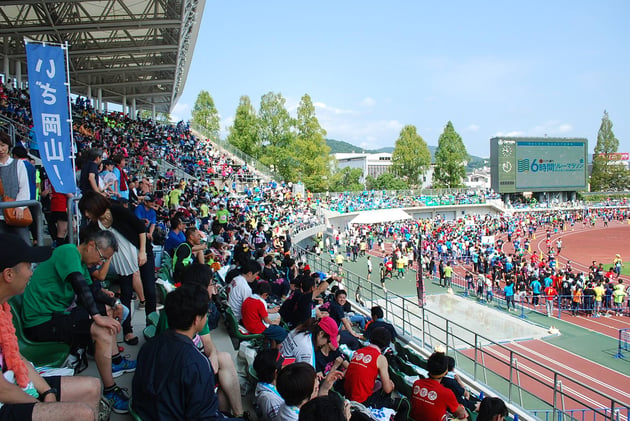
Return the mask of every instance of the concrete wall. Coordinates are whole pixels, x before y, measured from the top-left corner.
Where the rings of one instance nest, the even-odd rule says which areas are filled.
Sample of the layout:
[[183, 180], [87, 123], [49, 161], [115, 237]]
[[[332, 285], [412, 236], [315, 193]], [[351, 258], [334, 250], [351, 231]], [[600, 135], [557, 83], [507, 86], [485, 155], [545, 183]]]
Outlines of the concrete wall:
[[[446, 206], [424, 207], [405, 208], [403, 209], [415, 219], [423, 219], [434, 218], [438, 215], [447, 220], [453, 220], [468, 215], [497, 215], [503, 213], [505, 210], [493, 203], [487, 203], [483, 204], [460, 205]], [[341, 214], [331, 211], [326, 211], [325, 214], [330, 225], [337, 227], [343, 227], [361, 212], [356, 212]]]

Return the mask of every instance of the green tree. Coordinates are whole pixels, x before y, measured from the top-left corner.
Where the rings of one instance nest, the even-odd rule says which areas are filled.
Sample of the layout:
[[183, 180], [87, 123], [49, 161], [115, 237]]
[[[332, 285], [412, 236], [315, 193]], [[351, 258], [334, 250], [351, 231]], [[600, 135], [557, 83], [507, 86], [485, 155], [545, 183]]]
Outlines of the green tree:
[[306, 188], [312, 191], [324, 191], [330, 174], [330, 149], [325, 140], [326, 132], [320, 125], [315, 113], [315, 109], [309, 95], [305, 94], [301, 99], [297, 109], [297, 113], [296, 128], [297, 132], [295, 141], [294, 156], [297, 163], [297, 179], [302, 180]]
[[[155, 116], [155, 121], [156, 121], [163, 124], [171, 124], [171, 119], [172, 121], [171, 115], [167, 113], [157, 112]], [[153, 115], [152, 111], [148, 110], [140, 110], [139, 113], [141, 119], [146, 120], [153, 119]]]
[[609, 160], [607, 154], [616, 153], [619, 146], [619, 140], [616, 138], [612, 129], [613, 125], [606, 110], [604, 113], [598, 133], [596, 145], [594, 149], [593, 163], [590, 181], [590, 187], [591, 191], [607, 191], [627, 188], [627, 184], [623, 185], [619, 185], [620, 181], [622, 184], [627, 177], [625, 168], [612, 161]]
[[435, 165], [433, 177], [433, 186], [437, 188], [455, 188], [463, 186], [463, 180], [466, 174], [465, 166], [469, 157], [461, 137], [455, 130], [451, 121], [448, 122], [438, 141], [438, 146], [435, 155]]
[[426, 143], [418, 133], [416, 127], [412, 125], [405, 125], [402, 129], [396, 142], [394, 150], [392, 154], [392, 163], [391, 172], [400, 178], [406, 180], [409, 187], [414, 187], [420, 184], [420, 176], [424, 174], [430, 165], [431, 161], [431, 155]]
[[228, 142], [246, 154], [257, 159], [259, 158], [260, 152], [260, 140], [258, 134], [258, 118], [255, 110], [248, 96], [245, 95], [240, 97], [239, 104], [237, 108], [234, 120], [233, 125], [229, 127], [229, 133], [227, 138]]
[[329, 190], [334, 192], [351, 191], [360, 191], [364, 190], [364, 185], [360, 182], [363, 172], [360, 168], [343, 167], [333, 174], [330, 181]]
[[219, 138], [220, 124], [220, 118], [212, 97], [209, 92], [202, 90], [198, 95], [194, 106], [191, 115], [192, 122], [199, 125], [205, 129], [205, 135], [212, 140], [216, 142]]
[[270, 92], [261, 97], [259, 113], [259, 138], [263, 149], [259, 160], [264, 164], [272, 168], [286, 180], [295, 180], [297, 165], [294, 157], [295, 135], [292, 129], [293, 125], [293, 121], [285, 107], [286, 101], [282, 95]]
[[381, 174], [376, 178], [368, 176], [366, 180], [366, 188], [369, 190], [404, 190], [408, 188], [408, 186], [406, 182], [391, 172], [386, 172]]

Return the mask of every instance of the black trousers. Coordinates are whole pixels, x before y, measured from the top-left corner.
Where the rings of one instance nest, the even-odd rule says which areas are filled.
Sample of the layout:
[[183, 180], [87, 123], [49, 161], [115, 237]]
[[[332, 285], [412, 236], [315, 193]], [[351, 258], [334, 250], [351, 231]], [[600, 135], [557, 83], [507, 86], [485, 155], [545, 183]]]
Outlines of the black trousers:
[[[147, 315], [156, 310], [155, 266], [155, 260], [153, 250], [151, 244], [147, 244], [147, 261], [144, 265], [140, 267], [140, 274], [146, 302], [145, 305], [145, 311]], [[132, 281], [133, 275], [128, 275], [119, 278], [120, 286], [121, 302], [131, 310], [131, 301], [133, 293], [133, 285]], [[124, 335], [133, 332], [131, 324], [131, 317], [128, 317], [122, 325]]]

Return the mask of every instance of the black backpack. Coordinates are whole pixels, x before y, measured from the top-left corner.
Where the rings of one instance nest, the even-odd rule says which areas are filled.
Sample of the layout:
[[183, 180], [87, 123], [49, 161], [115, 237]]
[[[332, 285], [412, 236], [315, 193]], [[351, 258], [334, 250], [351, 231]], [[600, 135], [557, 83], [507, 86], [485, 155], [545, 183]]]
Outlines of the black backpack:
[[292, 325], [294, 324], [294, 319], [295, 313], [297, 309], [299, 299], [302, 294], [300, 291], [294, 291], [294, 293], [283, 302], [280, 308], [279, 313], [285, 323]]

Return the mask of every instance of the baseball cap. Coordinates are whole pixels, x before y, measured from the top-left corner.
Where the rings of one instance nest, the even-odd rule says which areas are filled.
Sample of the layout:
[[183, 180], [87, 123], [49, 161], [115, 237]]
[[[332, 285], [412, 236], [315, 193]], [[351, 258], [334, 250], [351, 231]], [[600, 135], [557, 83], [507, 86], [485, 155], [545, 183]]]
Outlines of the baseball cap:
[[33, 247], [29, 245], [21, 238], [12, 234], [0, 234], [0, 271], [13, 267], [22, 262], [35, 263], [42, 262], [50, 258], [53, 250], [49, 247]]
[[326, 316], [319, 320], [318, 324], [326, 334], [328, 334], [330, 338], [330, 342], [333, 348], [333, 351], [337, 349], [339, 345], [337, 339], [339, 333], [337, 323], [330, 317]]
[[148, 202], [153, 202], [154, 200], [153, 196], [150, 194], [148, 194], [144, 196], [144, 200]]

